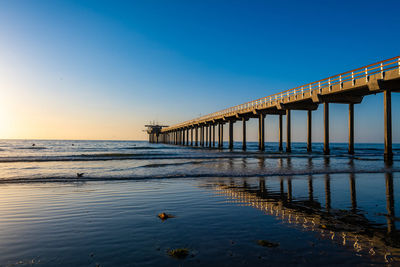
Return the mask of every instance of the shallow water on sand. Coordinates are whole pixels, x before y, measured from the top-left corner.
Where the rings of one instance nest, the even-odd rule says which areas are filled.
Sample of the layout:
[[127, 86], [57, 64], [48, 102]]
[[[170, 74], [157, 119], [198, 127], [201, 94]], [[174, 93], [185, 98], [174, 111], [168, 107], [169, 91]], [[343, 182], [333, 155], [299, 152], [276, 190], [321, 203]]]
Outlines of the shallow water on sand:
[[[400, 260], [399, 217], [399, 191], [398, 147], [392, 167], [382, 161], [382, 145], [356, 145], [356, 156], [347, 156], [345, 144], [333, 144], [331, 157], [323, 156], [318, 143], [313, 154], [304, 153], [305, 144], [295, 144], [292, 154], [276, 153], [276, 143], [268, 144], [266, 153], [257, 152], [255, 143], [249, 143], [249, 151], [241, 153], [239, 142], [234, 151], [193, 148], [164, 145], [150, 145], [144, 142], [68, 141], [0, 141], [0, 266], [26, 265], [55, 266], [95, 266], [192, 265], [208, 265], [231, 266], [252, 265], [381, 264]], [[189, 255], [184, 260], [169, 257], [167, 251], [174, 248], [189, 248]], [[164, 211], [177, 216], [162, 222], [156, 215]], [[260, 246], [258, 239], [280, 244], [273, 248]], [[83, 177], [76, 178], [77, 171], [85, 173]]]

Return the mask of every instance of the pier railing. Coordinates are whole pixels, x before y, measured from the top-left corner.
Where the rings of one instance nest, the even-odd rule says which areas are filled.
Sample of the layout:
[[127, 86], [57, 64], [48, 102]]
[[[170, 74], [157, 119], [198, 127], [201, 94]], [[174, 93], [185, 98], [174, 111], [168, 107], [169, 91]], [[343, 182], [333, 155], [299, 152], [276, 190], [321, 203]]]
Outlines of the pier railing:
[[317, 90], [320, 92], [325, 88], [329, 88], [330, 91], [333, 86], [339, 84], [342, 86], [344, 82], [348, 82], [351, 81], [354, 85], [357, 79], [365, 79], [368, 83], [369, 76], [381, 73], [383, 79], [383, 76], [386, 71], [398, 68], [400, 73], [400, 56], [392, 58], [342, 73], [320, 80], [300, 86], [278, 93], [265, 97], [248, 102], [225, 109], [209, 114], [190, 120], [174, 125], [165, 129], [166, 130], [183, 127], [195, 123], [207, 121], [233, 113], [239, 113], [251, 109], [264, 108], [270, 105], [274, 102], [279, 102], [285, 98], [293, 96], [303, 96], [308, 94], [311, 95], [313, 91]]

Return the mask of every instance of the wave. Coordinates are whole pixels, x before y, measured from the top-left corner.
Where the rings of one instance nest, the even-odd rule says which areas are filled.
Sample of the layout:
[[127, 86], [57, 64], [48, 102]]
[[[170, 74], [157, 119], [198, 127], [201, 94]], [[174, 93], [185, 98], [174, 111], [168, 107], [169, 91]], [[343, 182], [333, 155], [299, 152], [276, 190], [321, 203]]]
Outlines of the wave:
[[158, 149], [155, 147], [139, 147], [134, 146], [130, 147], [123, 147], [119, 149], [128, 150], [143, 150], [154, 149]]
[[25, 150], [40, 150], [47, 149], [46, 147], [32, 146], [30, 147], [17, 147], [14, 149]]
[[[333, 158], [337, 159], [341, 158], [358, 160], [363, 161], [378, 161], [383, 160], [383, 157], [376, 157], [376, 155], [363, 155], [363, 157], [345, 154], [325, 155], [323, 153], [310, 155], [305, 153], [301, 154], [272, 153], [254, 152], [233, 152], [203, 153], [200, 154], [192, 153], [185, 154], [181, 153], [176, 153], [148, 152], [146, 153], [107, 153], [85, 154], [68, 155], [58, 156], [18, 156], [0, 157], [0, 163], [33, 162], [61, 162], [63, 161], [67, 162], [72, 161], [101, 161], [124, 160], [155, 160], [166, 159], [170, 160], [177, 159], [197, 160], [218, 159], [253, 158], [260, 159], [300, 159]], [[396, 157], [392, 160], [395, 162], [400, 160], [400, 159]]]
[[147, 146], [139, 147], [135, 146], [131, 146], [129, 147], [125, 147], [119, 148], [117, 149], [128, 150], [152, 150], [157, 149], [168, 150], [173, 149], [175, 150], [180, 148], [178, 147], [157, 147]]
[[39, 156], [5, 157], [0, 157], [0, 163], [5, 163], [28, 162], [55, 162], [55, 161], [59, 162], [66, 161], [64, 162], [73, 161], [99, 161], [120, 160], [143, 159], [153, 159], [151, 158], [159, 159], [170, 156], [167, 154], [144, 154], [122, 153], [103, 153], [99, 154], [82, 154], [78, 155], [56, 156]]
[[110, 181], [130, 181], [147, 180], [168, 179], [191, 178], [253, 178], [282, 177], [284, 176], [294, 178], [297, 176], [314, 175], [337, 174], [356, 174], [399, 173], [400, 169], [383, 170], [357, 170], [331, 171], [327, 170], [315, 171], [291, 172], [285, 173], [280, 172], [265, 174], [256, 174], [252, 173], [248, 174], [242, 173], [212, 173], [190, 174], [155, 175], [145, 176], [116, 176], [92, 177], [88, 176], [80, 177], [73, 176], [69, 177], [43, 177], [21, 178], [8, 178], [0, 179], [0, 184], [17, 183], [68, 183]]
[[139, 167], [141, 168], [154, 168], [170, 166], [174, 166], [189, 165], [202, 164], [210, 162], [213, 162], [211, 161], [206, 161], [202, 160], [204, 161], [195, 161], [183, 162], [169, 163], [165, 163], [149, 164], [142, 166]]

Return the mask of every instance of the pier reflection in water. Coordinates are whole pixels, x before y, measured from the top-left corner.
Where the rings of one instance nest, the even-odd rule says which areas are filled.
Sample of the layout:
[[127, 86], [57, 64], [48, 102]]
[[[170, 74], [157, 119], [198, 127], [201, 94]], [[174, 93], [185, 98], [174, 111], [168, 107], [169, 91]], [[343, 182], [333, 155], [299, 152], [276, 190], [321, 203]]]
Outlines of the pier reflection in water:
[[[386, 262], [400, 261], [400, 233], [396, 228], [396, 223], [399, 219], [395, 217], [395, 207], [394, 176], [398, 173], [383, 173], [367, 174], [359, 173], [310, 175], [254, 178], [231, 178], [227, 180], [220, 178], [217, 182], [211, 180], [206, 184], [217, 191], [217, 194], [223, 195], [233, 202], [243, 205], [248, 205], [261, 210], [268, 216], [273, 216], [285, 223], [297, 226], [304, 230], [316, 232], [320, 238], [330, 239], [345, 248], [353, 250], [356, 254], [371, 257], [377, 257]], [[362, 196], [361, 202], [357, 198], [357, 190]], [[381, 210], [381, 206], [386, 206], [386, 211]], [[329, 166], [329, 158], [324, 162]], [[315, 183], [319, 183], [319, 188], [315, 188]], [[383, 199], [376, 194], [385, 195]], [[357, 181], [361, 181], [361, 186], [358, 186]], [[342, 187], [347, 185], [347, 191]], [[331, 196], [335, 195], [334, 202]], [[313, 161], [309, 160], [309, 166]], [[290, 167], [290, 162], [286, 163]], [[260, 159], [260, 168], [262, 160]]]

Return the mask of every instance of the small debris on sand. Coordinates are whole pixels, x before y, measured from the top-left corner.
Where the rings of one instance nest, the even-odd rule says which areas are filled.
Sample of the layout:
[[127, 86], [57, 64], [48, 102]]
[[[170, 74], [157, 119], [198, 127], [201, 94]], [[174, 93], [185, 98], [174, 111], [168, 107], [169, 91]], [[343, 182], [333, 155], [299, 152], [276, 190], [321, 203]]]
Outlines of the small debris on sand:
[[186, 248], [180, 248], [176, 249], [172, 249], [167, 251], [168, 255], [175, 258], [182, 259], [186, 258], [189, 254], [189, 250]]
[[171, 218], [175, 218], [175, 216], [170, 214], [164, 213], [165, 212], [158, 214], [158, 216], [162, 221], [163, 219], [163, 221], [168, 219]]
[[278, 247], [279, 245], [279, 243], [269, 242], [271, 241], [265, 240], [259, 240], [258, 239], [257, 244], [264, 247], [271, 247], [269, 248]]

